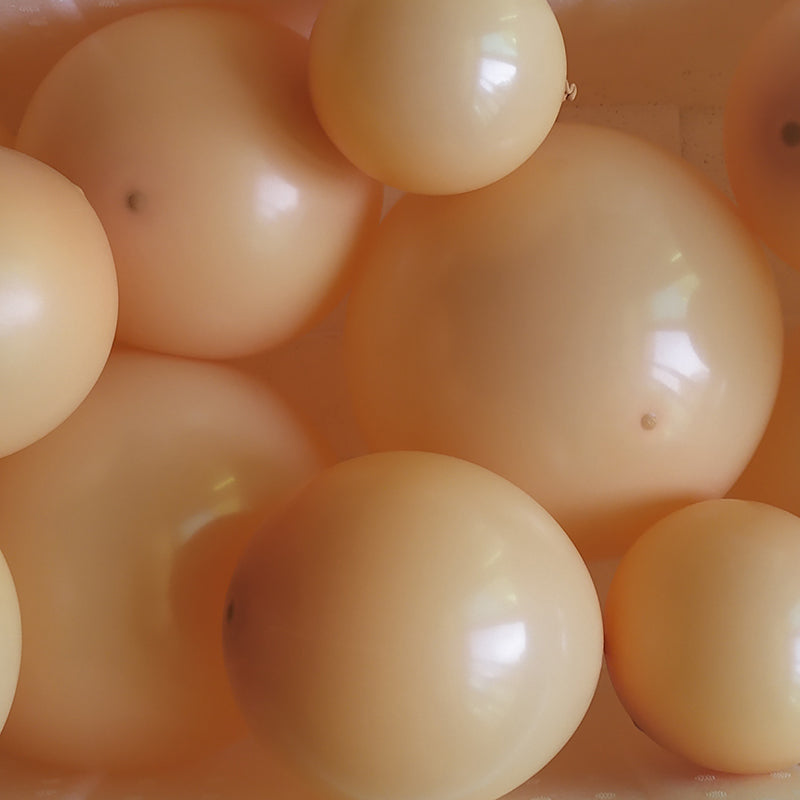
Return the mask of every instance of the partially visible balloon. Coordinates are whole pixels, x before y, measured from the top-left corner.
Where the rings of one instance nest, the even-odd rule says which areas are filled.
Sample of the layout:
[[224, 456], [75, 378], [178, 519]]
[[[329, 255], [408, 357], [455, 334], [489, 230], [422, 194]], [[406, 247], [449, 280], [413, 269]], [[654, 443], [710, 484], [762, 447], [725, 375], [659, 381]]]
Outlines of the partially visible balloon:
[[193, 757], [213, 749], [243, 731], [225, 674], [220, 636], [225, 594], [235, 563], [252, 532], [278, 504], [319, 469], [323, 460], [317, 447], [284, 406], [260, 384], [225, 366], [125, 351], [113, 353], [100, 380], [80, 408], [52, 434], [19, 453], [0, 460], [0, 542], [17, 584], [24, 627], [24, 644], [18, 693], [0, 747], [27, 758], [84, 769], [126, 769]]
[[379, 221], [382, 189], [346, 162], [325, 136], [313, 115], [306, 84], [307, 41], [289, 30], [249, 15], [216, 9], [167, 8], [127, 17], [93, 34], [68, 53], [41, 84], [25, 113], [16, 146], [62, 171], [85, 191], [108, 232], [119, 276], [120, 300], [119, 339], [125, 343], [182, 356], [221, 358], [244, 355], [275, 346], [308, 326], [341, 299], [361, 237]]
[[788, 0], [765, 23], [742, 57], [732, 82], [725, 112], [725, 157], [731, 185], [743, 214], [766, 244], [788, 263], [800, 270], [800, 159], [800, 0]]
[[323, 6], [311, 36], [309, 75], [313, 103], [321, 124], [332, 140], [353, 163], [378, 180], [407, 191], [429, 194], [450, 194], [478, 188], [505, 176], [528, 158], [550, 131], [564, 98], [566, 82], [566, 56], [559, 24], [546, 0], [333, 0]]
[[5, 559], [0, 552], [0, 731], [2, 731], [8, 716], [16, 692], [20, 669], [22, 637], [19, 602], [13, 577]]
[[105, 365], [114, 339], [118, 302], [115, 268], [110, 245], [99, 219], [81, 191], [50, 167], [11, 149], [0, 147], [0, 458], [31, 444], [63, 422], [89, 393]]
[[362, 800], [493, 800], [527, 780], [555, 755], [579, 726], [597, 685], [602, 657], [602, 628], [598, 598], [587, 569], [564, 532], [535, 501], [507, 481], [473, 464], [432, 453], [379, 453], [343, 462], [320, 474], [256, 536], [242, 557], [231, 584], [224, 634], [226, 660], [237, 697], [256, 734], [299, 771], [338, 796]]
[[519, 484], [553, 514], [587, 557], [620, 554], [653, 520], [693, 500], [723, 495], [742, 472], [762, 436], [777, 392], [782, 352], [782, 320], [774, 278], [760, 248], [727, 200], [684, 162], [630, 136], [592, 126], [559, 124], [526, 165], [493, 186], [457, 197], [404, 196], [384, 220], [349, 306], [345, 344], [356, 412], [373, 449], [422, 449], [451, 454], [483, 465]]
[[769, 423], [762, 439], [750, 462], [729, 492], [730, 497], [767, 503], [800, 516], [800, 412], [800, 326], [795, 326], [786, 332], [782, 375], [779, 391]]
[[800, 518], [765, 504], [727, 499], [706, 501], [672, 513], [655, 524], [626, 552], [612, 581], [605, 607], [606, 662], [616, 691], [635, 723], [659, 744], [705, 768], [732, 773], [766, 773], [791, 768], [800, 761], [800, 705], [798, 701], [800, 634], [800, 569]]

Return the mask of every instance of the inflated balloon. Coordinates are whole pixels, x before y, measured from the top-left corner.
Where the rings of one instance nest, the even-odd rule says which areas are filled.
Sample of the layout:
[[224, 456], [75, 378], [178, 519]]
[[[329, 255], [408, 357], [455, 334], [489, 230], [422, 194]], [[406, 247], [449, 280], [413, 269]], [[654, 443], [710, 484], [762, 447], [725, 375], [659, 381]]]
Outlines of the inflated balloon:
[[618, 554], [656, 518], [691, 501], [725, 494], [748, 462], [766, 426], [778, 387], [782, 348], [782, 321], [774, 279], [759, 247], [724, 197], [680, 160], [630, 136], [593, 126], [559, 124], [525, 166], [495, 185], [458, 197], [403, 197], [383, 222], [349, 306], [346, 344], [355, 408], [373, 449], [420, 449], [456, 455], [491, 469], [525, 489], [558, 520], [586, 556]]
[[733, 773], [763, 773], [790, 768], [800, 761], [800, 708], [798, 701], [800, 630], [797, 619], [800, 606], [800, 518], [765, 504], [730, 499], [701, 502], [665, 517], [648, 530], [625, 555], [614, 578], [605, 605], [606, 661], [617, 692], [636, 724], [661, 745], [706, 768]]
[[272, 510], [322, 465], [317, 447], [280, 402], [258, 383], [226, 367], [147, 354], [113, 353], [100, 380], [81, 407], [51, 435], [0, 463], [0, 542], [17, 584], [23, 623], [24, 644], [18, 692], [0, 746], [29, 759], [81, 768], [124, 769], [188, 758], [213, 749], [244, 730], [225, 676], [220, 635], [226, 589], [236, 562], [249, 536]]
[[0, 458], [30, 445], [64, 421], [88, 394], [100, 374], [112, 346], [117, 318], [117, 284], [112, 254], [104, 229], [82, 192], [53, 169], [21, 153], [0, 146]]
[[255, 539], [244, 554], [231, 584], [225, 624], [225, 653], [234, 689], [254, 730], [309, 776], [350, 798], [395, 800], [494, 799], [517, 786], [545, 765], [572, 735], [586, 711], [597, 684], [601, 660], [602, 632], [598, 600], [589, 573], [567, 536], [536, 502], [502, 478], [467, 462], [427, 453], [382, 453], [343, 462], [319, 476]]
[[21, 624], [18, 598], [14, 581], [4, 557], [0, 553], [0, 731], [2, 731], [12, 704], [18, 684], [21, 656]]
[[306, 86], [306, 41], [286, 28], [244, 14], [199, 8], [169, 8], [131, 16], [100, 30], [72, 49], [54, 68], [36, 92], [19, 130], [18, 147], [62, 171], [83, 189], [104, 223], [114, 252], [120, 283], [119, 339], [127, 343], [179, 355], [222, 358], [269, 348], [297, 333], [340, 299], [360, 236], [379, 219], [380, 188], [345, 161], [326, 138], [313, 115]]
[[407, 191], [431, 194], [447, 194], [475, 189], [505, 176], [528, 158], [550, 131], [565, 95], [566, 55], [559, 25], [547, 0], [330, 0], [323, 7], [312, 31], [309, 69], [312, 98], [317, 115], [330, 138], [355, 165], [381, 181]]
[[800, 36], [800, 0], [789, 0], [769, 18], [742, 57], [731, 85], [725, 112], [725, 155], [730, 182], [743, 214], [770, 248], [795, 268], [800, 269], [800, 227], [796, 224], [800, 211], [800, 60], [797, 55]]

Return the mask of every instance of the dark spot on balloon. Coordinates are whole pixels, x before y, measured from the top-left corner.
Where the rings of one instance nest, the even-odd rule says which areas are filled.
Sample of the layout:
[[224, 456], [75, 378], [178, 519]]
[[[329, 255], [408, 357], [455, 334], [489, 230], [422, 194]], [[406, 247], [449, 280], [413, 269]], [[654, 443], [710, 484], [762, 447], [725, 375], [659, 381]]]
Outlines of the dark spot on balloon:
[[800, 123], [794, 121], [790, 121], [785, 123], [781, 131], [781, 137], [785, 145], [789, 147], [795, 147], [800, 145]]
[[143, 209], [145, 200], [144, 195], [138, 191], [130, 191], [126, 197], [126, 206], [132, 211], [137, 212]]

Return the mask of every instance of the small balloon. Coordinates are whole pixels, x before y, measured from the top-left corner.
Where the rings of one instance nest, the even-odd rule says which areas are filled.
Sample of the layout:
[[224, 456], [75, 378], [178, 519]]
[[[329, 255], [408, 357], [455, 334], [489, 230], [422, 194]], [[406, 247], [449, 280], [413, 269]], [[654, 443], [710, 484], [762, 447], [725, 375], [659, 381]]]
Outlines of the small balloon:
[[636, 724], [660, 745], [707, 769], [744, 774], [766, 773], [790, 768], [800, 762], [800, 708], [797, 703], [800, 588], [797, 565], [800, 561], [800, 518], [765, 504], [729, 499], [701, 502], [668, 515], [649, 529], [625, 555], [614, 577], [605, 605], [606, 662], [616, 691]]
[[495, 181], [515, 169], [533, 153], [551, 129], [565, 96], [566, 56], [560, 28], [547, 0], [336, 0], [330, 0], [322, 8], [311, 35], [309, 76], [313, 103], [321, 124], [331, 139], [355, 165], [382, 182], [406, 191], [430, 194], [449, 194], [471, 190]]

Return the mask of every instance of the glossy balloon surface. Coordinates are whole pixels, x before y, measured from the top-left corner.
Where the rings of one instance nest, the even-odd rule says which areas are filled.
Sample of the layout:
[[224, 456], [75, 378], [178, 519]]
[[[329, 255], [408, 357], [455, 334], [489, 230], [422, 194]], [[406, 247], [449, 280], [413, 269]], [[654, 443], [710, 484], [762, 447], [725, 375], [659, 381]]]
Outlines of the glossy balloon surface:
[[447, 194], [474, 189], [497, 180], [516, 168], [536, 149], [552, 127], [565, 94], [566, 57], [559, 25], [546, 0], [345, 0], [331, 0], [323, 6], [311, 35], [309, 76], [314, 107], [327, 134], [350, 160], [375, 178], [404, 190], [429, 194]]
[[55, 171], [25, 155], [0, 146], [0, 458], [35, 442], [65, 420], [86, 396], [100, 374], [111, 348], [117, 317], [117, 285], [111, 249], [100, 221], [80, 190]]
[[322, 474], [247, 549], [232, 581], [225, 630], [226, 657], [235, 691], [254, 730], [318, 779], [349, 797], [421, 800], [495, 798], [519, 785], [546, 764], [571, 736], [587, 709], [598, 680], [602, 646], [599, 604], [589, 573], [566, 535], [540, 506], [507, 481], [472, 464], [442, 456], [420, 453], [385, 453], [343, 462]]
[[220, 636], [225, 593], [235, 564], [249, 536], [276, 505], [321, 467], [319, 451], [285, 407], [259, 384], [226, 367], [125, 351], [113, 354], [95, 389], [70, 419], [49, 436], [21, 452], [0, 461], [0, 544], [17, 583], [24, 628], [24, 643], [19, 690], [0, 745], [8, 751], [45, 762], [104, 769], [129, 768], [196, 756], [242, 733], [241, 721], [225, 677]]
[[725, 112], [725, 155], [731, 185], [744, 215], [767, 244], [789, 264], [800, 270], [800, 226], [796, 223], [800, 213], [800, 59], [797, 54], [800, 37], [800, 0], [789, 0], [768, 19], [743, 55], [732, 82]]
[[430, 449], [474, 461], [516, 482], [554, 515], [587, 557], [619, 553], [656, 518], [693, 500], [723, 495], [742, 471], [764, 431], [777, 390], [782, 352], [782, 327], [776, 287], [760, 249], [721, 194], [701, 180], [685, 163], [635, 138], [603, 128], [558, 124], [546, 142], [520, 170], [490, 187], [463, 196], [440, 198], [404, 197], [389, 214], [371, 252], [349, 306], [346, 334], [349, 373], [358, 417], [373, 449]]
[[706, 768], [734, 773], [765, 773], [788, 768], [800, 761], [800, 708], [798, 704], [800, 629], [797, 618], [800, 607], [800, 518], [765, 504], [725, 499], [696, 504], [667, 516], [647, 531], [624, 557], [612, 582], [605, 608], [606, 659], [616, 690], [635, 722], [660, 744]]
[[29, 105], [17, 139], [19, 148], [54, 166], [83, 188], [106, 228], [114, 252], [120, 283], [119, 339], [127, 343], [177, 355], [218, 358], [240, 355], [271, 347], [295, 334], [340, 299], [360, 236], [378, 220], [380, 189], [346, 162], [326, 138], [313, 115], [306, 86], [306, 41], [287, 29], [241, 14], [219, 10], [176, 8], [133, 15], [102, 29], [72, 49], [51, 71]]

